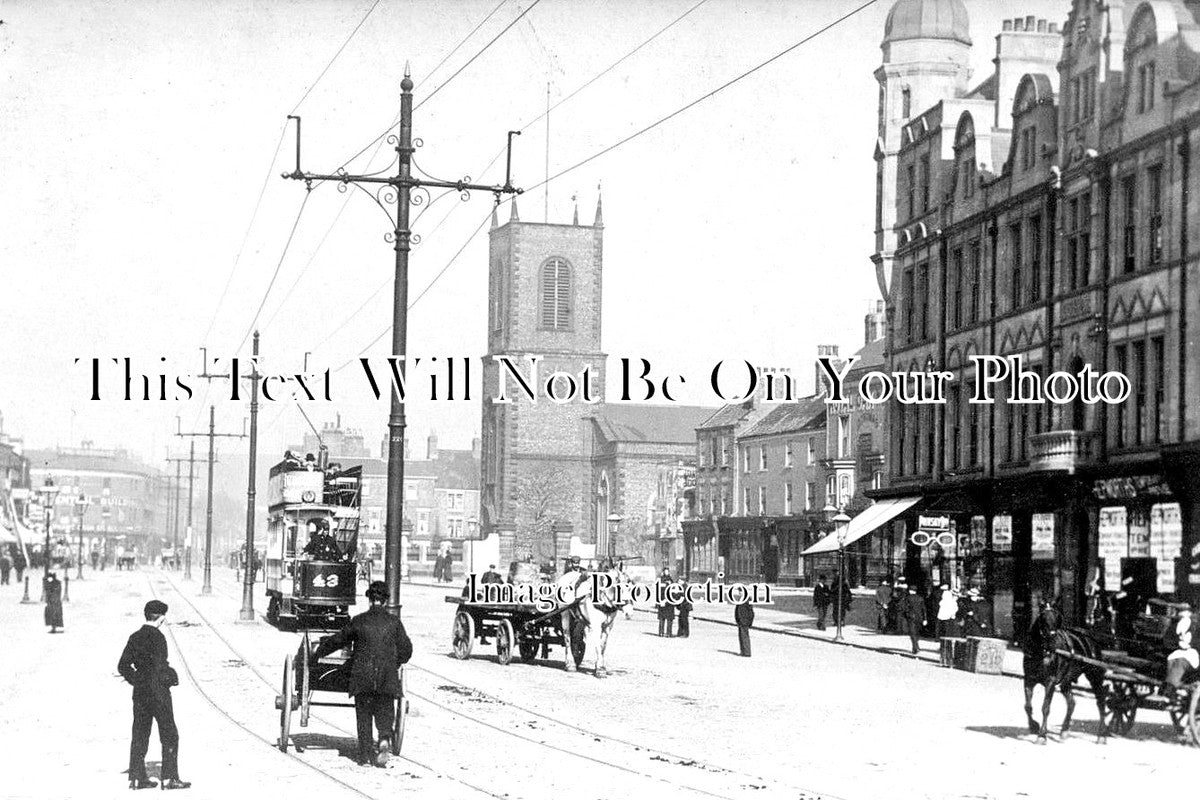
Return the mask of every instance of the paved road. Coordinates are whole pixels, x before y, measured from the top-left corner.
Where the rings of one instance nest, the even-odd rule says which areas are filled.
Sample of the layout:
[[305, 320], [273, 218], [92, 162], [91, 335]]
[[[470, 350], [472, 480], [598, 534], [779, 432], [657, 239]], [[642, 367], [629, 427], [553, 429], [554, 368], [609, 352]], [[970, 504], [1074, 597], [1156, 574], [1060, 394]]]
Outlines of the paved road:
[[319, 792], [330, 797], [569, 797], [580, 800], [621, 796], [757, 798], [980, 798], [1165, 796], [1191, 783], [1200, 752], [1175, 744], [1166, 714], [1148, 713], [1138, 726], [1139, 739], [1095, 745], [1096, 711], [1089, 697], [1079, 698], [1079, 734], [1039, 747], [1025, 732], [1018, 681], [939, 669], [927, 663], [795, 637], [754, 632], [754, 657], [739, 658], [733, 628], [695, 621], [691, 639], [659, 639], [651, 617], [619, 618], [609, 649], [610, 679], [563, 673], [560, 652], [546, 662], [500, 666], [486, 647], [465, 663], [449, 656], [449, 633], [454, 606], [442, 601], [449, 589], [404, 586], [404, 618], [417, 650], [407, 674], [413, 710], [402, 759], [381, 771], [352, 765], [353, 713], [349, 708], [322, 709], [296, 739], [305, 748], [298, 761], [271, 748], [279, 723], [272, 705], [285, 655], [296, 650], [297, 637], [268, 627], [233, 624], [241, 595], [228, 570], [217, 571], [214, 596], [200, 598], [197, 584], [160, 572], [105, 573], [71, 587], [66, 634], [52, 637], [40, 626], [41, 606], [20, 606], [18, 587], [0, 587], [0, 627], [7, 635], [0, 673], [0, 752], [17, 756], [22, 785], [0, 783], [0, 797], [127, 797], [123, 782], [129, 720], [128, 690], [115, 675], [115, 660], [145, 601], [157, 593], [170, 603], [172, 660], [188, 667], [176, 699], [182, 734], [182, 772], [196, 783], [190, 797], [245, 796]]

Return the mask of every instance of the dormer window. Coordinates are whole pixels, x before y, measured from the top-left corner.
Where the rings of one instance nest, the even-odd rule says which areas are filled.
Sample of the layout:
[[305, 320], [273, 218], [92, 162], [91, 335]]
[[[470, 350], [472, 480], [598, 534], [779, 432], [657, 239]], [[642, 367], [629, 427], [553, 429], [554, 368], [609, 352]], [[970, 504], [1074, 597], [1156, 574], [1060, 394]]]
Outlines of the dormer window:
[[1156, 68], [1155, 61], [1149, 60], [1138, 67], [1137, 74], [1138, 108], [1138, 114], [1153, 110], [1155, 102], [1156, 84]]

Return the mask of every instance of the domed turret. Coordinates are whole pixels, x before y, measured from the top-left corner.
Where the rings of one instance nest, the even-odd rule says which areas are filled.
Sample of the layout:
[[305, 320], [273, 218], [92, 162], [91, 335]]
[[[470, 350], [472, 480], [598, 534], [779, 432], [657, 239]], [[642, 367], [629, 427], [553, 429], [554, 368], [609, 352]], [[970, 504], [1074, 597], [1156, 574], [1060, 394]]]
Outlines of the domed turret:
[[962, 0], [898, 0], [887, 15], [883, 44], [896, 41], [916, 39], [957, 41], [967, 45], [971, 44], [968, 13]]

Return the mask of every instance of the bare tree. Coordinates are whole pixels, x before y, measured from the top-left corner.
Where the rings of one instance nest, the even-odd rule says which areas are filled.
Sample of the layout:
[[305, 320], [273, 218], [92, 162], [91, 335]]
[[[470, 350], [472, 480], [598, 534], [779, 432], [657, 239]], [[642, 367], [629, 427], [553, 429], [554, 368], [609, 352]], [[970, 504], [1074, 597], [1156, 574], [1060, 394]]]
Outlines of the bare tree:
[[529, 472], [519, 481], [516, 491], [517, 529], [515, 535], [515, 555], [519, 559], [529, 556], [537, 563], [554, 562], [556, 557], [555, 523], [569, 519], [563, 500], [571, 496], [571, 477], [568, 471], [558, 466], [542, 465]]

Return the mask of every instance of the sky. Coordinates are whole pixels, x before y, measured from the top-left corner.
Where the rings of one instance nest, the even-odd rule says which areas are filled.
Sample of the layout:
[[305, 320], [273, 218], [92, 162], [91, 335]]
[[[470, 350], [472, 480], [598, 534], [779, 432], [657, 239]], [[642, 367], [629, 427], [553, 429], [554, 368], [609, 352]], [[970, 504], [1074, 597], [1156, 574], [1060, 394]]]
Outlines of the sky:
[[[416, 162], [437, 178], [502, 182], [504, 134], [525, 126], [555, 104], [681, 15], [666, 32], [557, 108], [514, 141], [513, 178], [518, 187], [537, 183], [554, 175], [717, 88], [862, 4], [857, 0], [542, 0], [479, 54], [535, 0], [334, 0], [6, 2], [0, 27], [0, 137], [5, 167], [0, 189], [3, 337], [0, 346], [0, 407], [5, 432], [33, 448], [93, 441], [97, 447], [126, 447], [154, 463], [186, 447], [174, 432], [200, 430], [215, 402], [218, 430], [241, 431], [247, 403], [230, 401], [228, 384], [185, 376], [195, 395], [184, 400], [91, 400], [90, 359], [131, 358], [136, 373], [193, 376], [201, 372], [201, 346], [212, 356], [249, 355], [249, 330], [261, 330], [264, 370], [286, 373], [334, 369], [359, 355], [386, 357], [390, 335], [367, 347], [390, 324], [393, 251], [383, 236], [392, 226], [367, 197], [323, 184], [311, 192], [279, 175], [295, 167], [295, 129], [286, 116], [302, 116], [302, 168], [332, 173], [394, 121], [406, 63], [414, 79]], [[877, 291], [872, 264], [876, 82], [883, 23], [893, 0], [879, 0], [830, 31], [639, 137], [519, 199], [521, 219], [569, 223], [577, 201], [581, 222], [591, 222], [599, 191], [604, 201], [604, 349], [611, 357], [648, 358], [658, 369], [690, 378], [680, 402], [715, 404], [701, 385], [713, 363], [727, 358], [786, 368], [808, 381], [818, 343], [862, 346], [862, 317]], [[488, 194], [440, 197], [413, 226], [422, 239], [410, 257], [409, 354], [478, 357], [485, 353]], [[373, 400], [354, 366], [334, 376], [335, 401], [304, 406], [317, 427], [339, 415], [375, 446], [386, 428], [387, 402]], [[480, 426], [480, 400], [469, 402], [410, 402], [407, 415], [415, 456], [432, 430], [443, 447], [469, 447]], [[1032, 14], [1063, 22], [1067, 0], [970, 1], [975, 82], [988, 76], [1001, 18]], [[260, 451], [269, 462], [308, 428], [293, 403], [263, 403]], [[395, 154], [370, 148], [346, 168], [357, 173], [384, 170]]]

